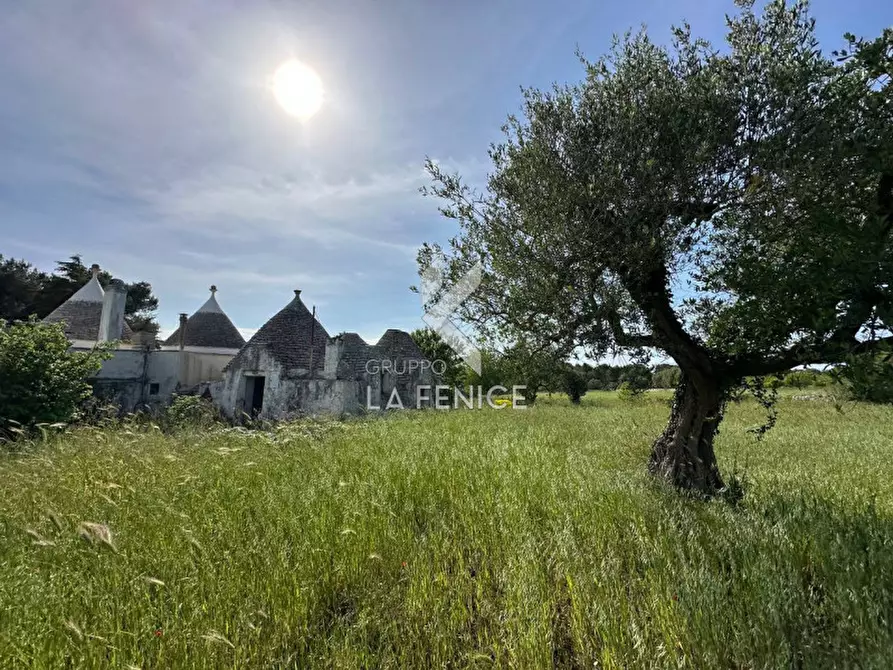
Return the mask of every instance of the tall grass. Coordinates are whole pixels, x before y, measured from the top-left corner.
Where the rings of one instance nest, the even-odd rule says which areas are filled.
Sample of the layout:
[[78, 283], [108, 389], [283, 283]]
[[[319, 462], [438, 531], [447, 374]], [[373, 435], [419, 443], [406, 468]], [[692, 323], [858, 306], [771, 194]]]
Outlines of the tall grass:
[[293, 424], [265, 433], [227, 430], [164, 434], [150, 426], [75, 430], [0, 459], [0, 667], [230, 668], [235, 667], [496, 667], [889, 668], [893, 662], [893, 409], [853, 404], [840, 414], [829, 403], [782, 399], [778, 426], [759, 443], [744, 431], [764, 418], [753, 402], [732, 406], [717, 442], [721, 466], [746, 481], [747, 494], [739, 504], [689, 500], [650, 481], [642, 472], [649, 445], [667, 418], [666, 393], [624, 403], [611, 394], [588, 394], [579, 408], [545, 397], [531, 410], [404, 413], [377, 420]]

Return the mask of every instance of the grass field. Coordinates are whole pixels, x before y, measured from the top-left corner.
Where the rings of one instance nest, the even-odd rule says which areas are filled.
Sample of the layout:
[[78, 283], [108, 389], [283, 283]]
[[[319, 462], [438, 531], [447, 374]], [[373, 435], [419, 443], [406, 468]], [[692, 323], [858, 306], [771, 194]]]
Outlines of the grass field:
[[588, 394], [580, 408], [547, 398], [530, 410], [407, 413], [373, 420], [293, 424], [268, 433], [227, 430], [165, 434], [151, 427], [82, 428], [0, 459], [0, 668], [109, 667], [113, 668], [354, 667], [808, 668], [893, 667], [893, 407], [849, 406], [841, 415], [830, 403], [784, 398], [777, 427], [760, 443], [744, 431], [764, 418], [755, 402], [732, 406], [717, 442], [721, 468], [744, 477], [746, 494], [741, 503], [691, 501], [652, 482], [643, 474], [648, 448], [667, 418], [666, 393], [624, 403], [613, 394]]

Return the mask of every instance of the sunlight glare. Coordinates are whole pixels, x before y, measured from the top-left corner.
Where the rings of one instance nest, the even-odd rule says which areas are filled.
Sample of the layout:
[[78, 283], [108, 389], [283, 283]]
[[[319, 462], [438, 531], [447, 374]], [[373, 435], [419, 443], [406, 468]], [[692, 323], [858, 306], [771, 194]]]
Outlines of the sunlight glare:
[[314, 70], [302, 62], [292, 59], [279, 66], [273, 75], [272, 84], [272, 91], [277, 101], [286, 112], [304, 121], [308, 120], [319, 111], [323, 101], [323, 89], [321, 80]]

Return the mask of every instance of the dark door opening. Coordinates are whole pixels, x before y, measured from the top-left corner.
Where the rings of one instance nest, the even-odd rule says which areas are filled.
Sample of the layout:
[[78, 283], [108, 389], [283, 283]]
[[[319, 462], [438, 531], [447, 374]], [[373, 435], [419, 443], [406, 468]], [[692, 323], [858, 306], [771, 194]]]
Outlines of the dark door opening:
[[251, 416], [257, 416], [261, 412], [263, 404], [263, 400], [265, 385], [265, 377], [261, 376], [254, 377], [254, 385], [251, 400]]
[[263, 399], [265, 387], [265, 376], [245, 376], [245, 395], [244, 400], [245, 410], [252, 418], [259, 415], [263, 406]]

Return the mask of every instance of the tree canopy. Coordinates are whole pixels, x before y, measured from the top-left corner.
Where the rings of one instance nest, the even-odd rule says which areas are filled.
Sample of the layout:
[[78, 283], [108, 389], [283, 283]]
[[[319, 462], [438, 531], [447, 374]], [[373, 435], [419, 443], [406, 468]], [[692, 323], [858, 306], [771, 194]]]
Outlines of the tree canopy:
[[462, 306], [462, 317], [488, 335], [505, 341], [523, 337], [566, 352], [581, 348], [592, 358], [653, 347], [669, 355], [682, 371], [670, 425], [654, 446], [650, 469], [677, 484], [712, 491], [722, 486], [712, 446], [728, 394], [749, 376], [770, 374], [805, 364], [840, 362], [890, 346], [893, 321], [893, 88], [893, 29], [870, 41], [848, 36], [845, 51], [826, 56], [819, 47], [807, 3], [775, 0], [759, 12], [746, 0], [728, 21], [727, 46], [720, 50], [693, 36], [687, 24], [675, 29], [670, 47], [655, 44], [644, 31], [616, 39], [611, 52], [593, 63], [583, 59], [584, 77], [580, 84], [525, 91], [521, 115], [508, 117], [504, 141], [491, 147], [492, 168], [482, 193], [430, 160], [427, 165], [434, 182], [425, 191], [444, 200], [441, 211], [460, 226], [448, 249], [426, 244], [419, 253], [420, 268], [439, 263], [455, 279], [480, 262], [483, 284]]
[[464, 365], [461, 359], [437, 331], [427, 327], [414, 330], [410, 335], [416, 344], [428, 360], [436, 365], [436, 374], [440, 375], [442, 383], [449, 386], [457, 386], [461, 384], [464, 374]]

